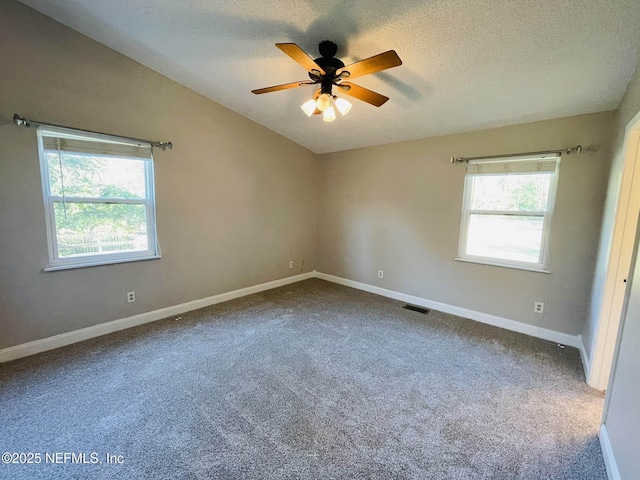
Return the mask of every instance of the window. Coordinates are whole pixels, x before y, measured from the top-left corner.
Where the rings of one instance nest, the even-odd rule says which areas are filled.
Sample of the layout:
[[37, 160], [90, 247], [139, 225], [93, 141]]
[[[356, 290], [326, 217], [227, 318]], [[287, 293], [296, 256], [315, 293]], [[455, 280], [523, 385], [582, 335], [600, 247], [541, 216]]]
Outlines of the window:
[[45, 270], [53, 270], [148, 259], [159, 257], [156, 239], [155, 224], [153, 161], [151, 145], [121, 141], [113, 137], [85, 133], [72, 130], [39, 127], [38, 137], [49, 250], [50, 265]]
[[550, 219], [554, 205], [559, 155], [554, 154], [537, 157], [522, 157], [476, 161], [469, 161], [465, 179], [462, 221], [458, 260], [462, 260], [543, 271], [549, 269], [548, 240]]

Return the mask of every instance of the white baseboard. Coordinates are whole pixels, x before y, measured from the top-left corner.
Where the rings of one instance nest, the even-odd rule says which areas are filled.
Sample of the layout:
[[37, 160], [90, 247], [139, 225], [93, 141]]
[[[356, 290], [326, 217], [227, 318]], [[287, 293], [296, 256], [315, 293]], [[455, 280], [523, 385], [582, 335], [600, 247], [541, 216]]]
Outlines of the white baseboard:
[[622, 480], [612, 448], [605, 424], [602, 424], [600, 429], [599, 438], [603, 455], [607, 473], [609, 480]]
[[464, 308], [402, 293], [324, 273], [316, 272], [316, 277], [324, 280], [354, 288], [412, 304], [474, 320], [483, 323], [569, 346], [578, 348], [578, 336], [543, 328], [513, 320]]
[[583, 366], [586, 380], [588, 383], [590, 374], [591, 363], [584, 344], [582, 335], [581, 334], [577, 336], [578, 340], [578, 344], [577, 348], [579, 349]]
[[0, 363], [28, 356], [86, 340], [128, 328], [155, 321], [227, 301], [315, 277], [315, 271], [305, 273], [208, 297], [132, 316], [73, 331], [34, 341], [10, 347], [0, 350]]
[[206, 307], [212, 305], [315, 277], [328, 281], [420, 306], [467, 318], [487, 324], [580, 349], [584, 365], [586, 356], [580, 337], [542, 328], [505, 318], [414, 296], [323, 273], [314, 271], [261, 284], [140, 314], [14, 346], [0, 350], [0, 363], [9, 361], [79, 342], [106, 334]]

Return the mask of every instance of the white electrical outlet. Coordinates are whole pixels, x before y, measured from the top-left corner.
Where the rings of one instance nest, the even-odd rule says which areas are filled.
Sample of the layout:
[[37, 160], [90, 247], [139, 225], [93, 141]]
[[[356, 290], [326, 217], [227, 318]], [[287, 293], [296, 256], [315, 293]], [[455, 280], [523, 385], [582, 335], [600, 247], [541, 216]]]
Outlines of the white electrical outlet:
[[536, 301], [535, 303], [534, 301], [534, 312], [537, 313], [544, 313], [544, 304], [545, 303]]
[[289, 267], [291, 270], [294, 266], [294, 261], [289, 261]]
[[383, 278], [383, 274], [384, 276], [383, 270], [378, 270], [378, 278]]
[[127, 299], [128, 303], [136, 302], [135, 301], [135, 292], [128, 292], [127, 295]]

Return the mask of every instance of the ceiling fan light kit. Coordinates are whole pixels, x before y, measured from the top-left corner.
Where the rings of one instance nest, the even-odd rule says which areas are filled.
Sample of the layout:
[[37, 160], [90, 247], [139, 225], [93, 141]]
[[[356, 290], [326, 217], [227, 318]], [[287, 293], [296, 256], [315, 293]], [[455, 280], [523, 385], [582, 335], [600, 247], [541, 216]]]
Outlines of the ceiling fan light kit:
[[310, 81], [301, 81], [254, 90], [251, 93], [259, 94], [299, 87], [305, 85], [311, 85], [320, 84], [320, 88], [315, 91], [313, 98], [304, 103], [301, 107], [305, 114], [310, 117], [315, 114], [322, 114], [325, 122], [333, 122], [336, 118], [336, 109], [344, 116], [351, 110], [352, 106], [346, 99], [335, 96], [332, 91], [334, 86], [340, 89], [343, 93], [378, 107], [385, 103], [389, 98], [343, 79], [351, 79], [401, 65], [402, 62], [395, 51], [391, 50], [346, 66], [341, 60], [335, 57], [338, 45], [326, 39], [319, 44], [320, 57], [314, 60], [303, 51], [300, 47], [293, 43], [280, 43], [275, 46], [288, 55], [307, 70]]
[[315, 113], [322, 113], [325, 122], [331, 122], [336, 119], [335, 110], [336, 108], [342, 116], [345, 116], [352, 108], [352, 104], [345, 99], [334, 96], [325, 96], [322, 94], [316, 99], [311, 99], [302, 104], [301, 108], [308, 117], [310, 117]]

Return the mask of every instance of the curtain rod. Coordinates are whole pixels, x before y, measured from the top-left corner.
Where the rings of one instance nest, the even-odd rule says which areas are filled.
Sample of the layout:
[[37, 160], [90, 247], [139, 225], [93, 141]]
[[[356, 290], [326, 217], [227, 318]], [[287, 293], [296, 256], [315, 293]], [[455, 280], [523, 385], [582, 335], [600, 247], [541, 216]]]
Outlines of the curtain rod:
[[131, 137], [110, 134], [60, 125], [31, 120], [21, 117], [16, 113], [13, 117], [14, 123], [18, 126], [32, 127], [32, 125], [36, 126], [40, 126], [60, 128], [68, 129], [91, 134], [105, 135], [113, 138], [150, 144], [153, 147], [162, 149], [164, 152], [167, 148], [171, 150], [173, 146], [172, 142], [163, 142], [153, 141]]
[[577, 145], [577, 146], [565, 149], [559, 150], [555, 150], [532, 152], [518, 153], [487, 156], [475, 157], [451, 157], [451, 164], [463, 163], [467, 163], [472, 160], [480, 160], [502, 158], [506, 158], [522, 156], [540, 155], [549, 154], [567, 154], [578, 153], [578, 154], [582, 152], [582, 145]]

